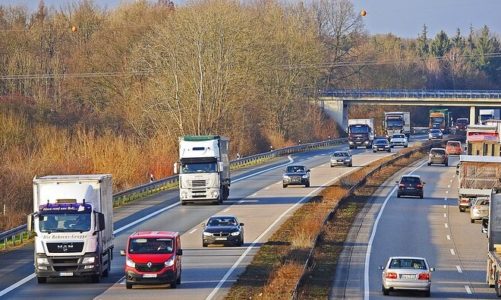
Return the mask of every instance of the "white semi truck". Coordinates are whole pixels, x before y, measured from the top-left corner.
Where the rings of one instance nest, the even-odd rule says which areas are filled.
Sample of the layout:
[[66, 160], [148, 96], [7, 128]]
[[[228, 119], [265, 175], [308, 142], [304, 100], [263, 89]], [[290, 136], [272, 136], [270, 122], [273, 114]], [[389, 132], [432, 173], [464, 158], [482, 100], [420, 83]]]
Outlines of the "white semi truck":
[[113, 226], [112, 177], [108, 174], [103, 175], [68, 175], [35, 177], [33, 181], [34, 212], [28, 216], [28, 230], [35, 232], [34, 251], [34, 265], [38, 283], [45, 283], [48, 278], [67, 277], [88, 277], [94, 282], [99, 282], [102, 276], [108, 276], [110, 270], [114, 247]]
[[479, 110], [479, 114], [478, 123], [481, 124], [487, 124], [485, 123], [489, 120], [497, 120], [501, 119], [501, 109], [497, 108], [498, 109], [481, 109]]
[[398, 133], [402, 133], [406, 135], [409, 140], [411, 132], [410, 117], [410, 112], [385, 112], [384, 125], [385, 133], [387, 138], [391, 138], [392, 135]]
[[227, 138], [215, 135], [207, 135], [203, 136], [184, 136], [179, 139], [179, 162], [174, 165], [174, 172], [179, 174], [179, 191], [181, 204], [184, 205], [190, 202], [210, 202], [219, 204], [228, 198], [231, 181], [230, 175], [229, 150], [229, 141]]

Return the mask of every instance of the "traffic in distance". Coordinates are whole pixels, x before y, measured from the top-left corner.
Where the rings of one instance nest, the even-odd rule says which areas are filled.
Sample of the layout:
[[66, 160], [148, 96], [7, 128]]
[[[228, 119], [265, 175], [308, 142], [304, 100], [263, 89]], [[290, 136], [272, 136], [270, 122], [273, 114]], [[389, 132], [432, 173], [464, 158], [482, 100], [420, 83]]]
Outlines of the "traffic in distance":
[[[111, 174], [98, 175], [53, 175], [34, 179], [34, 212], [28, 217], [28, 228], [35, 232], [35, 274], [39, 284], [47, 283], [49, 279], [87, 277], [93, 282], [98, 282], [110, 274], [115, 245], [113, 241], [113, 203], [111, 193]], [[458, 140], [449, 140], [441, 147], [430, 148], [427, 166], [441, 165], [447, 167], [452, 156], [459, 158], [457, 173], [459, 177], [458, 204], [461, 213], [469, 209], [471, 222], [480, 221], [486, 227], [483, 231], [489, 236], [488, 271], [488, 284], [499, 290], [499, 265], [495, 242], [491, 242], [492, 230], [488, 225], [493, 211], [494, 194], [500, 190], [499, 177], [501, 165], [499, 144], [486, 144], [490, 139], [481, 138], [499, 132], [501, 123], [490, 119], [483, 124], [468, 125], [463, 133], [460, 123], [454, 128], [442, 128], [438, 121], [444, 122], [435, 111], [430, 114], [429, 140], [433, 131], [439, 131], [441, 140], [445, 133], [453, 130], [465, 136], [465, 146]], [[179, 176], [179, 197], [181, 204], [223, 204], [229, 197], [231, 179], [229, 170], [228, 139], [218, 136], [185, 136], [180, 139], [179, 161], [174, 167]], [[182, 281], [182, 261], [181, 232], [152, 229], [148, 231], [138, 231], [131, 234], [119, 253], [125, 257], [124, 273], [125, 288], [130, 289], [137, 285], [165, 284], [175, 289]], [[387, 295], [392, 291], [409, 290], [423, 291], [426, 296], [431, 296], [431, 269], [425, 257], [403, 255], [388, 258], [387, 264], [382, 267], [382, 294]], [[376, 136], [372, 121], [352, 121], [348, 129], [348, 144], [351, 149], [362, 147], [371, 149], [374, 153], [381, 150], [389, 152], [395, 147], [408, 147], [409, 139], [404, 125], [411, 115], [402, 112], [399, 124], [394, 113], [387, 126], [387, 130], [383, 136]], [[235, 216], [227, 214], [215, 214], [203, 223], [200, 246], [242, 246], [244, 242], [244, 225]], [[402, 175], [397, 182], [397, 197], [410, 197], [426, 198], [426, 183], [417, 175]], [[312, 172], [308, 166], [301, 164], [291, 164], [285, 167], [282, 177], [283, 188], [294, 185], [310, 186]], [[351, 150], [335, 150], [329, 156], [328, 165], [350, 167], [354, 164]]]

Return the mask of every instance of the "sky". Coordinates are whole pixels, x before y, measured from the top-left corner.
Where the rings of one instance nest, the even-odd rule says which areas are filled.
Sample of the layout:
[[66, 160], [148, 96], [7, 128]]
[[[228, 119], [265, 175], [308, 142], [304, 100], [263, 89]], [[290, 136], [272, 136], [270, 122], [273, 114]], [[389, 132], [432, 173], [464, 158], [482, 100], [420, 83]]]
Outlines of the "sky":
[[[468, 35], [471, 25], [476, 31], [487, 25], [495, 33], [501, 36], [501, 0], [352, 0], [357, 12], [365, 9], [368, 14], [364, 17], [365, 29], [371, 34], [382, 34], [391, 33], [402, 38], [416, 38], [422, 31], [424, 23], [428, 28], [428, 37], [432, 38], [442, 29], [450, 36], [454, 35], [459, 27], [463, 35]], [[23, 5], [33, 10], [38, 6], [38, 0], [0, 0], [0, 5]], [[94, 0], [98, 5], [104, 8], [112, 9], [122, 2], [131, 0]], [[45, 0], [46, 5], [58, 8], [69, 2], [75, 2], [71, 0]], [[181, 5], [185, 0], [172, 0], [177, 5]]]

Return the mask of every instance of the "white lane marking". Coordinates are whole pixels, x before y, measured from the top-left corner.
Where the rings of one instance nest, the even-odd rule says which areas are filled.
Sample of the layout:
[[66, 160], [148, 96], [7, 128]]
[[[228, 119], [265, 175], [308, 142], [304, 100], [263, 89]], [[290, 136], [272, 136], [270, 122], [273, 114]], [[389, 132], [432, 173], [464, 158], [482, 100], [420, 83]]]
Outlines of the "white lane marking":
[[453, 179], [451, 179], [450, 182], [451, 184], [453, 181]]
[[448, 194], [449, 191], [444, 192], [447, 194]]
[[465, 289], [467, 293], [468, 294], [472, 294], [472, 292], [469, 286], [467, 285], [465, 285]]
[[271, 186], [268, 186], [263, 189], [266, 190], [270, 189]]
[[447, 218], [447, 214], [445, 213], [443, 214], [444, 218]]
[[448, 223], [444, 223], [445, 228], [448, 228]]
[[448, 207], [445, 205], [443, 205], [444, 209], [446, 209]]
[[[373, 226], [371, 235], [369, 239], [366, 252], [364, 272], [364, 300], [369, 300], [369, 266], [371, 254], [372, 246], [381, 216], [387, 203], [397, 188], [396, 186], [393, 188], [385, 199], [380, 209]], [[424, 166], [428, 162], [425, 162], [420, 165], [416, 167], [413, 171], [409, 173], [409, 175], [413, 173], [420, 168]]]
[[450, 188], [452, 186], [449, 185], [446, 187]]
[[192, 234], [198, 230], [199, 229], [195, 228], [188, 233], [191, 234]]
[[451, 240], [451, 239], [450, 235], [448, 235], [446, 236], [447, 240]]
[[257, 196], [257, 192], [255, 193], [254, 193], [249, 197], [253, 197]]
[[223, 210], [223, 212], [227, 212], [231, 209], [229, 208], [225, 208], [227, 209]]
[[[207, 297], [206, 300], [210, 300], [214, 297], [221, 287], [227, 281], [229, 277], [240, 264], [242, 261], [261, 239], [272, 229], [286, 216], [294, 209], [302, 203], [320, 190], [326, 187], [334, 182], [339, 179], [341, 175], [336, 177], [321, 185], [314, 190], [309, 193], [285, 211], [263, 232], [250, 244], [242, 254], [232, 266], [225, 274], [222, 278], [217, 285]], [[397, 189], [395, 186], [393, 190]]]
[[32, 274], [24, 278], [12, 285], [5, 289], [0, 292], [0, 297], [4, 296], [6, 294], [22, 285], [36, 277], [35, 273], [32, 273]]
[[450, 249], [450, 251], [451, 255], [455, 255], [455, 253], [454, 249]]
[[461, 273], [462, 273], [462, 270], [460, 266], [458, 264], [456, 267], [458, 272]]

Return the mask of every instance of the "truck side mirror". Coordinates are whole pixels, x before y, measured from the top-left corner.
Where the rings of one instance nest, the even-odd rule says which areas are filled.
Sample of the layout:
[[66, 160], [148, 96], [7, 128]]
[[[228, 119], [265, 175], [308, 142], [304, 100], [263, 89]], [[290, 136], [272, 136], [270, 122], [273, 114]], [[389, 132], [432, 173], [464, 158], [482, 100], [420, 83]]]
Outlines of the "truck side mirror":
[[183, 250], [181, 249], [177, 249], [176, 254], [177, 255], [183, 255]]
[[32, 213], [27, 216], [27, 231], [30, 232], [34, 231], [34, 227], [33, 229], [34, 223], [34, 214]]
[[126, 255], [125, 250], [120, 250], [120, 254], [121, 256], [125, 256]]
[[218, 162], [218, 171], [223, 171], [224, 170], [224, 166], [223, 162]]
[[105, 228], [105, 221], [104, 214], [102, 213], [96, 213], [97, 220], [96, 227], [96, 231], [103, 231]]
[[179, 166], [178, 168], [178, 163], [176, 163], [178, 162], [174, 163], [173, 169], [173, 173], [176, 174], [180, 173], [178, 172]]

